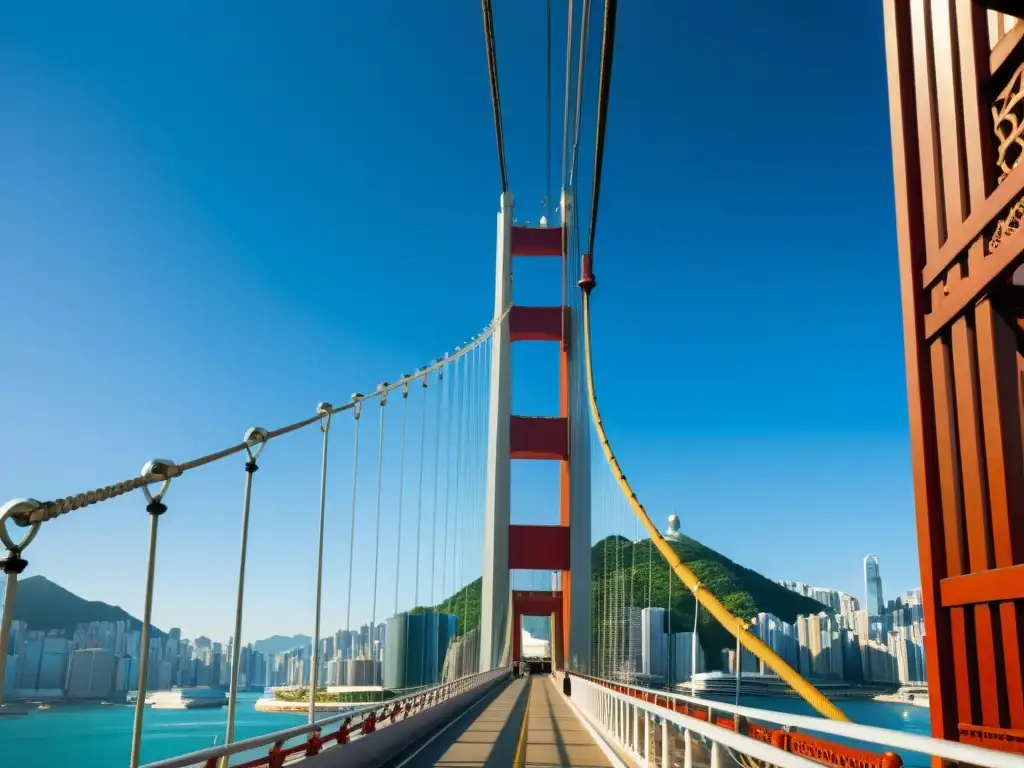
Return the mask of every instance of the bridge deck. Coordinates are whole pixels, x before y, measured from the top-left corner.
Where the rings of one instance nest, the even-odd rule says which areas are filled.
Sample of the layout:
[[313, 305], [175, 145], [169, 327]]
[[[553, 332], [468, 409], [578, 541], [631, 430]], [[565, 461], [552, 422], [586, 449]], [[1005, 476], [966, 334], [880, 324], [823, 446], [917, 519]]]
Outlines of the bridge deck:
[[611, 764], [547, 676], [537, 676], [513, 681], [494, 696], [485, 699], [416, 754], [397, 764], [403, 768], [426, 768], [431, 765], [440, 768], [492, 768], [512, 766], [521, 737], [527, 698], [529, 696], [529, 712], [525, 744], [525, 765], [534, 768], [551, 768], [556, 765], [577, 768], [610, 768]]

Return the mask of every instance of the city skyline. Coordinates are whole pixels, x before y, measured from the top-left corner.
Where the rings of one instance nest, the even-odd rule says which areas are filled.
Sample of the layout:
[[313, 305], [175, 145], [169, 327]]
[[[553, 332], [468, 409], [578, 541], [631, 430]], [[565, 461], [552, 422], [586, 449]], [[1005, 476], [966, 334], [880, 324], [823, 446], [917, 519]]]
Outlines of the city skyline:
[[[830, 586], [820, 586], [794, 579], [778, 579], [778, 583], [790, 590], [814, 599], [839, 612], [843, 610], [842, 598], [848, 596], [860, 605], [867, 606], [867, 593], [858, 594], [836, 589]], [[521, 571], [516, 574], [526, 580], [517, 588], [546, 588], [549, 581], [553, 584], [553, 577], [557, 574], [535, 571]], [[273, 637], [292, 637], [297, 635], [312, 638], [312, 631], [300, 627], [291, 629], [279, 628], [256, 639], [246, 639], [242, 647], [251, 646]], [[218, 638], [216, 634], [207, 632], [183, 633], [180, 627], [174, 626], [179, 635], [188, 639], [205, 639], [225, 645], [230, 645], [234, 639], [230, 636]], [[362, 620], [353, 619], [350, 627], [339, 626], [329, 633], [322, 629], [321, 642], [326, 637], [346, 632], [356, 633], [369, 626], [369, 617]], [[917, 586], [891, 592], [905, 603], [909, 596], [916, 595], [915, 601], [920, 605], [921, 599], [921, 587]], [[409, 613], [411, 606], [397, 612], [379, 616], [376, 626], [384, 627], [391, 618]], [[834, 595], [835, 604], [831, 605], [824, 597], [828, 593]], [[883, 605], [884, 609], [890, 608], [896, 598], [889, 598]], [[2, 588], [5, 576], [0, 572], [0, 588]], [[531, 620], [540, 620], [535, 617], [524, 617], [524, 621]], [[155, 625], [164, 633], [172, 631]], [[2, 608], [2, 589], [0, 589], [0, 610]], [[418, 608], [429, 608], [434, 606], [421, 604]], [[867, 558], [874, 555], [867, 555], [862, 562], [866, 562]], [[875, 557], [875, 567], [880, 565]], [[86, 599], [94, 599], [84, 596], [78, 595]], [[140, 617], [133, 616], [137, 621]]]

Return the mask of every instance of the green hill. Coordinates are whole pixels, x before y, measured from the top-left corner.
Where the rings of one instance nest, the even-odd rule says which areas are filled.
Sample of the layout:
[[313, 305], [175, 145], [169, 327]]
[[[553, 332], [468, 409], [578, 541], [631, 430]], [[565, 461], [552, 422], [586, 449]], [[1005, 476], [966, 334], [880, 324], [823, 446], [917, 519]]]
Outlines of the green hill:
[[[593, 546], [592, 567], [594, 588], [593, 613], [595, 624], [602, 616], [606, 588], [612, 596], [625, 593], [627, 605], [664, 607], [668, 605], [670, 578], [671, 584], [670, 632], [692, 631], [695, 602], [693, 596], [670, 570], [663, 557], [649, 538], [634, 543], [622, 537], [612, 535]], [[791, 624], [798, 615], [816, 614], [826, 610], [821, 603], [793, 592], [690, 538], [681, 535], [681, 540], [669, 543], [684, 562], [716, 598], [734, 615], [748, 620], [761, 612], [771, 613]], [[732, 636], [702, 609], [697, 625], [702, 645], [714, 667], [718, 667], [713, 655], [723, 648], [735, 646]]]
[[[62, 630], [69, 639], [78, 623], [127, 621], [133, 630], [141, 627], [141, 621], [120, 608], [103, 602], [85, 600], [42, 576], [37, 575], [19, 580], [13, 611], [13, 619], [27, 622], [29, 629], [45, 631], [52, 630]], [[163, 637], [165, 633], [151, 626], [152, 637]]]
[[[667, 607], [670, 576], [672, 597], [670, 616], [672, 632], [692, 631], [695, 604], [692, 595], [670, 571], [662, 556], [648, 538], [635, 543], [621, 536], [609, 536], [592, 547], [593, 621], [595, 629], [603, 617], [606, 590], [613, 596], [625, 594], [628, 605], [631, 588], [634, 606], [647, 607], [649, 589], [651, 594], [650, 605], [658, 607]], [[791, 624], [798, 615], [816, 614], [826, 610], [821, 603], [794, 592], [684, 535], [680, 541], [670, 542], [674, 549], [708, 589], [735, 615], [749, 620], [760, 612], [771, 613]], [[434, 608], [457, 616], [458, 633], [479, 626], [480, 618], [482, 581], [478, 578]], [[698, 623], [702, 646], [716, 668], [715, 655], [723, 648], [734, 646], [733, 638], [702, 609]], [[413, 612], [429, 610], [421, 606]]]

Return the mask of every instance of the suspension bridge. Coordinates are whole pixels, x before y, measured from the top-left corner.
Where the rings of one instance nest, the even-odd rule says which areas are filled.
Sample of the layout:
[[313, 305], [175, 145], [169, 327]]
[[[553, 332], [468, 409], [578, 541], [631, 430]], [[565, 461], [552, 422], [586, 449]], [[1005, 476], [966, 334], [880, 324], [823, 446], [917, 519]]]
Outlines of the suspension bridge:
[[[1024, 98], [1024, 25], [998, 0], [884, 0], [916, 497], [925, 606], [934, 739], [851, 723], [839, 708], [800, 675], [695, 575], [651, 520], [615, 455], [599, 404], [592, 343], [591, 302], [595, 295], [595, 248], [618, 5], [606, 0], [603, 11], [592, 186], [581, 190], [577, 174], [591, 1], [568, 15], [560, 204], [534, 227], [517, 223], [507, 169], [491, 0], [482, 0], [483, 20], [500, 176], [493, 318], [480, 332], [428, 364], [337, 403], [321, 402], [306, 418], [277, 428], [249, 427], [239, 443], [184, 461], [153, 459], [124, 481], [50, 501], [21, 498], [4, 504], [0, 526], [6, 587], [0, 635], [0, 681], [4, 680], [19, 579], [34, 547], [46, 546], [46, 528], [118, 497], [134, 497], [150, 518], [138, 676], [129, 766], [147, 768], [373, 765], [670, 765], [893, 768], [926, 760], [998, 768], [1024, 768], [1024, 703], [1019, 626], [1024, 619], [1024, 528], [1019, 373], [1023, 239], [1016, 236], [1024, 193], [1019, 106]], [[162, 531], [174, 524], [174, 492], [198, 473], [233, 464], [245, 479], [226, 731], [223, 743], [205, 750], [145, 764], [143, 745], [154, 640], [150, 635]], [[321, 436], [315, 622], [308, 671], [308, 724], [253, 738], [236, 740], [250, 510], [276, 449], [298, 433], [318, 430]], [[612, 531], [633, 542], [640, 527], [677, 588], [692, 595], [695, 615], [705, 613], [823, 717], [801, 716], [717, 702], [682, 691], [646, 688], [633, 663], [636, 611], [652, 607], [652, 590], [608, 576], [616, 537], [604, 535], [599, 569], [593, 568], [594, 531]], [[359, 675], [381, 698], [329, 715], [316, 706], [328, 676], [322, 622], [328, 483], [328, 450], [340, 440], [352, 446], [347, 552], [330, 555], [345, 558], [346, 631], [352, 631], [353, 588], [371, 594], [370, 633], [384, 620], [390, 637], [383, 652], [372, 645]], [[559, 415], [546, 417], [512, 412], [511, 349], [515, 344], [551, 344], [559, 349]], [[545, 525], [512, 524], [512, 463], [520, 461], [553, 462], [560, 468], [557, 511]], [[511, 285], [514, 265], [521, 259], [550, 259], [561, 266], [561, 303], [550, 307], [518, 304]], [[523, 617], [551, 620], [550, 658], [525, 661]], [[354, 573], [356, 528], [374, 531], [370, 573]], [[380, 533], [384, 517], [416, 530], [413, 547]], [[551, 585], [523, 584], [516, 573], [557, 573]], [[550, 3], [548, 17], [548, 113], [551, 126]]]

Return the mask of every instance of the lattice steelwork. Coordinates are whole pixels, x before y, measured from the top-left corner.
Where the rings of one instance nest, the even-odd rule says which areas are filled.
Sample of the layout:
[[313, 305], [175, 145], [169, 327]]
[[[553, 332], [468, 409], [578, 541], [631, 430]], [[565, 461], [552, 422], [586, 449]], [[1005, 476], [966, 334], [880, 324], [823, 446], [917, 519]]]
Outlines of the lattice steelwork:
[[915, 496], [924, 608], [928, 626], [925, 642], [934, 735], [1015, 751], [1024, 743], [1024, 466], [1021, 377], [1024, 368], [1024, 295], [1017, 275], [1024, 260], [1024, 237], [1019, 236], [1024, 190], [1024, 172], [1020, 166], [1024, 137], [1024, 24], [1007, 13], [1018, 5], [1004, 0], [923, 2], [919, 0], [884, 0], [899, 251]]

